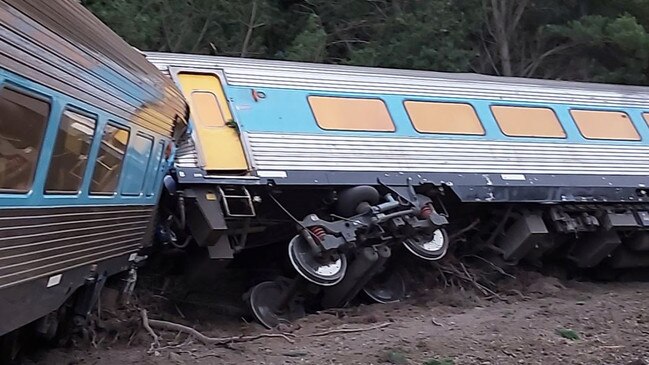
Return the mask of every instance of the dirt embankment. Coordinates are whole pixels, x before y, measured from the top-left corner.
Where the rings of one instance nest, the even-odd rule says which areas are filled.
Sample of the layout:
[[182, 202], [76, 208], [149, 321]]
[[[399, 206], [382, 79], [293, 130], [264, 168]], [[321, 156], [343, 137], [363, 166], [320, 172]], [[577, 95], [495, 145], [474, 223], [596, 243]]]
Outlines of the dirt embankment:
[[[642, 364], [649, 359], [649, 283], [628, 283], [598, 284], [569, 282], [561, 283], [556, 279], [534, 275], [518, 287], [510, 289], [502, 300], [483, 300], [469, 292], [456, 290], [433, 290], [403, 303], [388, 305], [369, 305], [311, 315], [295, 324], [293, 328], [284, 328], [287, 338], [266, 338], [224, 345], [206, 346], [186, 335], [167, 331], [156, 331], [164, 338], [160, 348], [150, 350], [152, 339], [145, 330], [130, 338], [130, 345], [121, 340], [109, 346], [105, 340], [95, 348], [71, 349], [56, 349], [34, 353], [26, 359], [25, 364], [249, 364], [414, 364], [437, 365], [464, 364]], [[254, 324], [246, 324], [234, 319], [214, 319], [209, 310], [196, 311], [174, 303], [176, 314], [168, 316], [212, 336], [255, 335], [269, 332]]]

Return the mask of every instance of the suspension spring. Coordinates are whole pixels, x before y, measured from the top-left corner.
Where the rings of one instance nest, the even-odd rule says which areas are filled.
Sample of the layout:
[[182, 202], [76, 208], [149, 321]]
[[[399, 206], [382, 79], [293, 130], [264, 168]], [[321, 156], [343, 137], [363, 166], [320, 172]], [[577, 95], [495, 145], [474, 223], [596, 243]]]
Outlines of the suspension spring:
[[428, 218], [432, 215], [433, 211], [433, 209], [430, 203], [427, 203], [421, 208], [420, 215], [423, 218]]
[[313, 234], [316, 237], [321, 241], [323, 241], [326, 235], [326, 230], [321, 226], [312, 226], [314, 227], [309, 227], [309, 229]]

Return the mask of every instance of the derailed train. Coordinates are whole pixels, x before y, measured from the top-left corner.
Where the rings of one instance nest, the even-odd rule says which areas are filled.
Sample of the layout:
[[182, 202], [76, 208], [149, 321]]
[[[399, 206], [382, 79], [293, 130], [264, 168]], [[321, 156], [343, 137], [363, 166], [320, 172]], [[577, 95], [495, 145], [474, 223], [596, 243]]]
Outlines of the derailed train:
[[[156, 221], [162, 228], [159, 235], [180, 249], [195, 244], [216, 259], [229, 259], [268, 246], [284, 251], [298, 276], [259, 283], [245, 295], [257, 320], [269, 327], [302, 314], [301, 301], [308, 296], [321, 307], [344, 306], [362, 291], [378, 302], [398, 301], [405, 293], [403, 280], [389, 267], [397, 250], [431, 261], [442, 259], [458, 236], [469, 246], [488, 251], [507, 264], [562, 259], [573, 267], [649, 267], [649, 165], [645, 156], [649, 134], [649, 88], [560, 82], [217, 57], [153, 53], [146, 55], [156, 69], [73, 0], [4, 0], [0, 2], [0, 24], [4, 34], [0, 46], [0, 324], [0, 337], [30, 322], [45, 337], [55, 336], [59, 320], [69, 316], [83, 321], [109, 277], [127, 271], [127, 290], [132, 287], [139, 250], [150, 242]], [[165, 200], [158, 204], [164, 174], [174, 156], [173, 141], [178, 147], [171, 173], [165, 177]]]
[[179, 90], [141, 55], [113, 33], [78, 2], [71, 0], [1, 0], [0, 5], [0, 175], [0, 363], [15, 356], [19, 328], [28, 325], [47, 339], [56, 336], [61, 320], [72, 319], [81, 325], [96, 302], [101, 289], [114, 274], [126, 272], [127, 291], [135, 281], [135, 267], [140, 248], [151, 240], [154, 230], [157, 205], [162, 187], [162, 181], [172, 157], [174, 138], [181, 135], [186, 125], [187, 107]]
[[298, 275], [294, 280], [281, 279], [259, 283], [247, 295], [252, 312], [268, 328], [301, 314], [298, 297], [316, 291], [321, 307], [345, 305], [362, 290], [381, 303], [400, 299], [404, 293], [402, 280], [383, 269], [394, 250], [405, 250], [424, 260], [438, 260], [446, 254], [452, 237], [463, 235], [467, 245], [489, 251], [505, 265], [525, 260], [536, 262], [558, 258], [577, 268], [590, 268], [605, 264], [614, 268], [649, 267], [649, 217], [648, 192], [649, 88], [342, 66], [176, 54], [150, 53], [146, 57], [182, 89], [192, 113], [189, 132], [180, 144], [174, 168], [166, 184], [172, 202], [166, 206], [170, 242], [181, 248], [194, 241], [214, 258], [229, 258], [258, 246], [288, 242], [287, 254]]

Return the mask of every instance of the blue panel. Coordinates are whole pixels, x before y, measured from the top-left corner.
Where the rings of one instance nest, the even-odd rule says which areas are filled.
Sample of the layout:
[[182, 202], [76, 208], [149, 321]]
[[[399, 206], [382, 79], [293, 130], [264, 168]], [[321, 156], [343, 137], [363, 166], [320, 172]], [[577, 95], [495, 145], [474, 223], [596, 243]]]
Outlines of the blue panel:
[[133, 139], [130, 147], [125, 158], [124, 167], [122, 171], [122, 194], [127, 195], [140, 195], [143, 191], [143, 186], [145, 179], [153, 145], [153, 138], [145, 135], [137, 134]]
[[[251, 88], [226, 86], [226, 92], [232, 105], [232, 110], [243, 131], [254, 132], [294, 133], [329, 135], [344, 135], [367, 136], [391, 138], [396, 136], [405, 137], [415, 137], [435, 139], [451, 139], [502, 140], [516, 142], [577, 143], [620, 145], [646, 145], [649, 141], [649, 128], [642, 117], [643, 110], [635, 108], [617, 108], [609, 109], [599, 106], [517, 102], [504, 100], [465, 99], [386, 94], [326, 92], [318, 91], [270, 88], [254, 88], [258, 91], [263, 91], [266, 97], [257, 101], [252, 98]], [[365, 132], [324, 130], [318, 127], [307, 100], [308, 95], [320, 95], [346, 97], [377, 98], [384, 100], [394, 121], [396, 132]], [[413, 127], [403, 104], [407, 100], [466, 103], [471, 104], [475, 109], [485, 128], [486, 135], [459, 135], [418, 133]], [[492, 105], [501, 105], [539, 107], [545, 107], [554, 109], [567, 134], [567, 138], [544, 138], [510, 137], [504, 135], [498, 126], [490, 109]], [[605, 110], [624, 111], [630, 116], [643, 140], [641, 141], [600, 140], [585, 139], [578, 130], [569, 112], [572, 109]]]

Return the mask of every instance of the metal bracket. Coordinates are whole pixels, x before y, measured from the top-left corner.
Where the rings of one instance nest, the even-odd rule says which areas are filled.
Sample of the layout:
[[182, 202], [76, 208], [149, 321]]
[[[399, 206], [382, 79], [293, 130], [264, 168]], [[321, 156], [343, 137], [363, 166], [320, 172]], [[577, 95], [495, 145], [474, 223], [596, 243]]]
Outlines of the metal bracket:
[[404, 186], [391, 186], [386, 184], [382, 182], [380, 178], [377, 178], [377, 182], [382, 186], [388, 189], [399, 196], [401, 198], [409, 203], [415, 207], [419, 207], [419, 200], [413, 186], [412, 182], [412, 178], [408, 177], [406, 180], [408, 185]]

